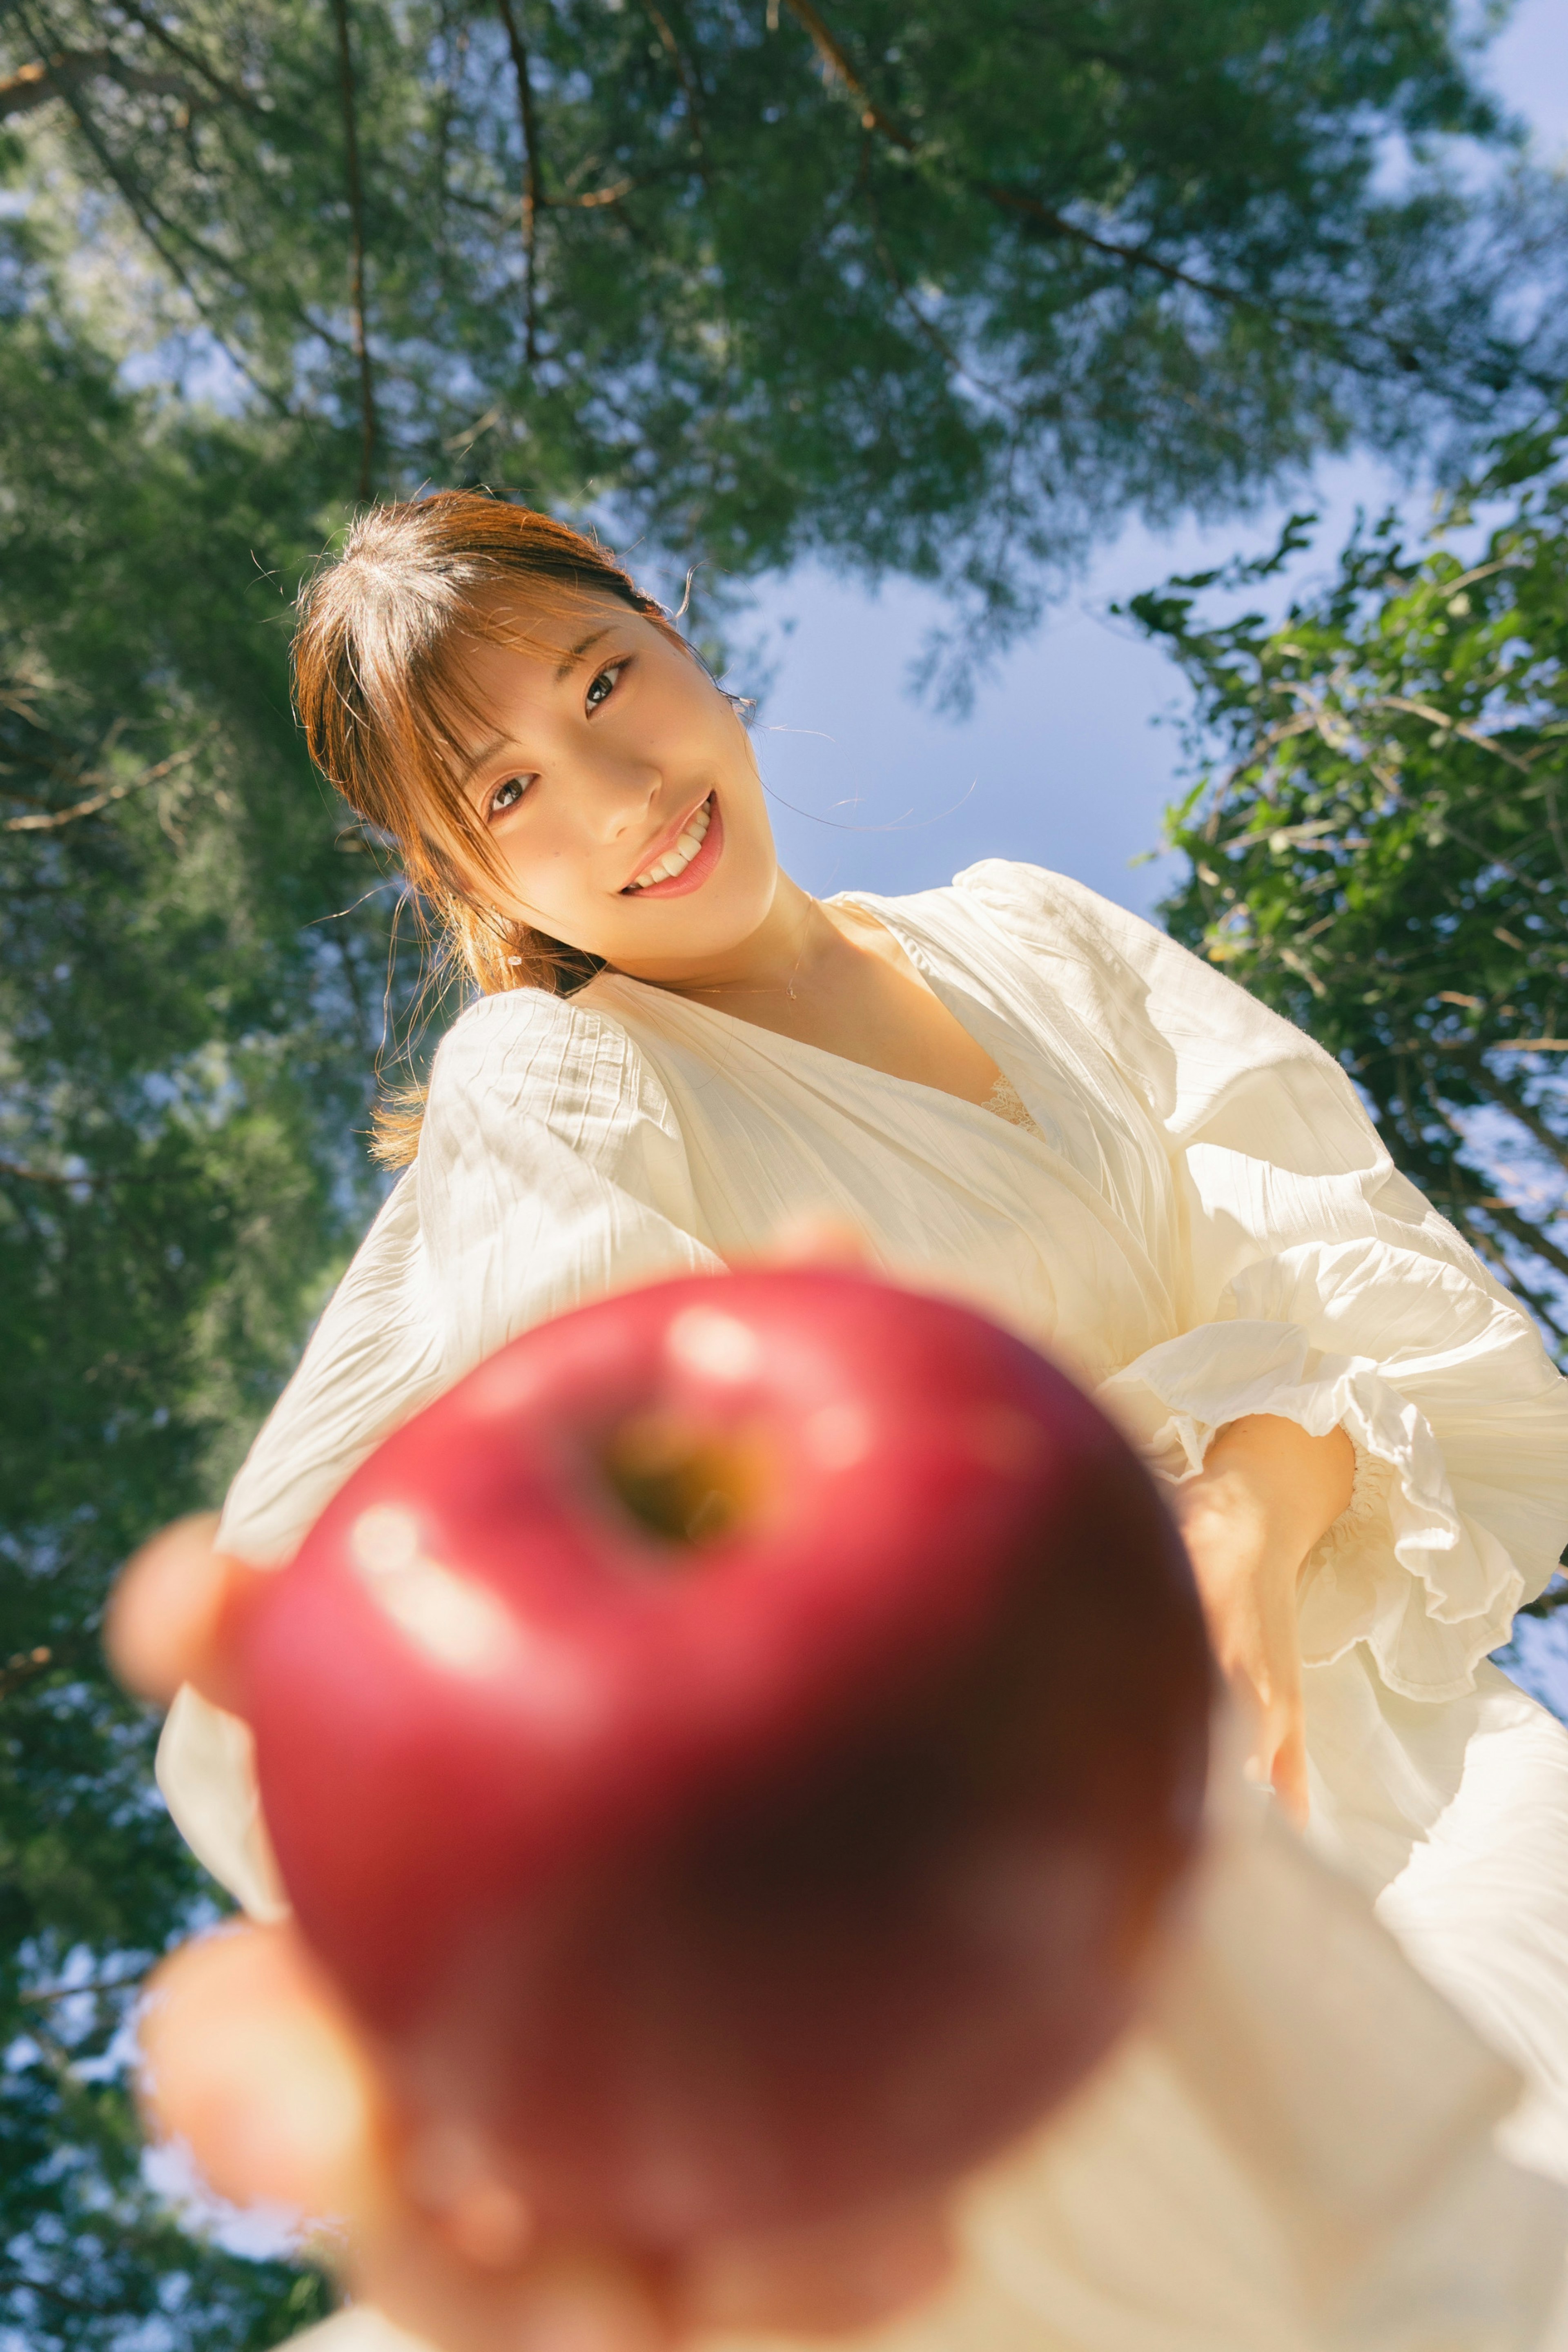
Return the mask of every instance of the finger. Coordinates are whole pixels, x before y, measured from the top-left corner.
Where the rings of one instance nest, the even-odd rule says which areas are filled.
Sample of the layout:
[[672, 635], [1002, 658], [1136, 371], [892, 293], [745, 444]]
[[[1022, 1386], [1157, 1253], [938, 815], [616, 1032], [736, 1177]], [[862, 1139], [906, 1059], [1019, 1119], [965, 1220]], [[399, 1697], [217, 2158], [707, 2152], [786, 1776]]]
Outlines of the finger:
[[361, 2235], [353, 2267], [355, 2294], [378, 2307], [400, 2327], [442, 2352], [668, 2352], [674, 2337], [658, 2284], [626, 2260], [570, 2247], [546, 2249], [523, 2264], [499, 2270], [470, 2265], [423, 2227], [402, 2221]]
[[871, 2215], [781, 2234], [712, 2244], [688, 2258], [674, 2285], [674, 2307], [681, 2327], [694, 2331], [841, 2332], [874, 2324], [934, 2293], [950, 2273], [955, 2249], [946, 2205], [933, 2197]]
[[403, 2179], [405, 2140], [376, 2082], [370, 2061], [291, 1928], [244, 1927], [222, 1931], [185, 1947], [156, 1973], [140, 2019], [142, 2106], [156, 2135], [183, 2140], [209, 2186], [233, 2204], [277, 2204], [315, 2224], [320, 2252], [347, 2276], [355, 2295], [443, 2352], [665, 2352], [669, 2332], [656, 2284], [627, 2263], [572, 2250], [536, 2251], [506, 2191], [483, 2177], [461, 2180], [436, 2211], [407, 2195]]
[[247, 1611], [268, 1580], [268, 1572], [215, 1550], [216, 1517], [205, 1513], [174, 1523], [149, 1541], [128, 1561], [110, 1595], [103, 1635], [110, 1665], [120, 1680], [136, 1695], [167, 1706], [183, 1684], [190, 1683], [215, 1704], [237, 1714], [245, 1711], [237, 1670], [239, 1638]]
[[453, 2118], [429, 2120], [409, 2129], [399, 2152], [397, 2176], [401, 2189], [454, 2254], [482, 2270], [514, 2270], [533, 2248], [536, 2229], [528, 2203], [476, 2131]]
[[1242, 1757], [1242, 1777], [1249, 1785], [1273, 1795], [1275, 1761], [1280, 1748], [1282, 1733], [1278, 1713], [1266, 1703], [1250, 1679], [1237, 1674], [1227, 1681], [1231, 1717], [1237, 1727], [1237, 1744]]
[[1299, 1717], [1280, 1739], [1273, 1754], [1269, 1776], [1277, 1801], [1299, 1826], [1305, 1826], [1310, 1817], [1310, 1800], [1304, 1733]]
[[865, 1234], [849, 1220], [824, 1211], [799, 1213], [782, 1220], [770, 1234], [764, 1260], [770, 1265], [804, 1266], [821, 1265], [853, 1269], [868, 1265], [871, 1253]]
[[184, 2142], [203, 2177], [219, 2195], [240, 2206], [274, 2202], [313, 2219], [337, 2219], [363, 2227], [386, 2205], [391, 2196], [382, 2105], [369, 2066], [290, 1927], [245, 1926], [224, 1929], [185, 1946], [155, 1972], [139, 2018], [142, 2106], [154, 2135]]
[[212, 1547], [217, 1523], [216, 1515], [201, 1514], [175, 1522], [140, 1548], [121, 1571], [110, 1595], [104, 1627], [105, 1648], [115, 1675], [133, 1695], [166, 1704], [183, 1682], [189, 1680], [211, 1650], [224, 1605], [227, 1570]]

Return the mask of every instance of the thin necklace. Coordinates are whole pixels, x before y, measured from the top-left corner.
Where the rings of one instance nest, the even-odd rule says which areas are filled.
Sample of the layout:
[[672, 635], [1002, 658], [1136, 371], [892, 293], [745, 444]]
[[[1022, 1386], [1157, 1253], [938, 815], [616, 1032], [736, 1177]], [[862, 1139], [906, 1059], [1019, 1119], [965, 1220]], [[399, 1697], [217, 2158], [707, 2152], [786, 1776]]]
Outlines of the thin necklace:
[[[804, 958], [806, 932], [809, 927], [809, 911], [802, 927], [800, 945], [793, 966], [784, 984], [784, 991], [787, 1000], [793, 1003], [799, 1002], [795, 982]], [[721, 982], [692, 990], [676, 990], [672, 992], [696, 997], [703, 993], [715, 994], [722, 992], [762, 993], [775, 992], [766, 987], [735, 990], [728, 983]], [[809, 906], [814, 909], [818, 902], [812, 899]]]

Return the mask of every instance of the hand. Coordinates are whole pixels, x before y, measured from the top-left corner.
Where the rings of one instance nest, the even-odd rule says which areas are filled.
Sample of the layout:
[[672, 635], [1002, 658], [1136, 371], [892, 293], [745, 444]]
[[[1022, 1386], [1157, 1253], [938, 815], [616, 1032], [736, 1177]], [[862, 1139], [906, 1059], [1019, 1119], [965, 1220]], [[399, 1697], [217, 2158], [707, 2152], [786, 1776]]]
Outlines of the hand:
[[1305, 1822], [1309, 1810], [1298, 1613], [1300, 1572], [1314, 1545], [1349, 1503], [1354, 1476], [1354, 1450], [1342, 1429], [1315, 1437], [1283, 1417], [1257, 1414], [1231, 1423], [1213, 1439], [1202, 1470], [1175, 1488], [1171, 1500], [1194, 1570], [1217, 1662], [1255, 1719], [1252, 1769], [1296, 1820]]
[[[937, 2200], [785, 2239], [712, 2243], [658, 2264], [616, 2247], [564, 2242], [535, 2228], [526, 2207], [453, 2135], [417, 2135], [394, 2108], [371, 2053], [291, 1927], [230, 1926], [182, 1948], [153, 1977], [142, 2016], [143, 2102], [153, 2130], [184, 2140], [211, 2187], [237, 2204], [279, 2203], [315, 2223], [314, 2252], [342, 2274], [353, 2294], [446, 2352], [663, 2352], [696, 2329], [836, 2330], [865, 2326], [937, 2286], [952, 2259], [945, 2211]], [[111, 1601], [106, 1634], [111, 1662], [129, 1688], [163, 1704], [187, 1681], [218, 1704], [233, 1703], [233, 1633], [256, 1572], [213, 1551], [211, 1519], [172, 1527], [131, 1561]]]

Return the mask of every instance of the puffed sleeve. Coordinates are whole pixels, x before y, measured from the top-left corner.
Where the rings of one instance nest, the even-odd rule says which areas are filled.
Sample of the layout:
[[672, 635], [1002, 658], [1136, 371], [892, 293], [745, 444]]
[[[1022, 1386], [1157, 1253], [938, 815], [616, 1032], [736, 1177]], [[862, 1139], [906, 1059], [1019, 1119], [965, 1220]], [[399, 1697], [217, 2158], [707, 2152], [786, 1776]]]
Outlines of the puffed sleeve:
[[[223, 1549], [263, 1567], [286, 1562], [335, 1490], [384, 1435], [517, 1333], [589, 1297], [668, 1274], [721, 1270], [721, 1261], [700, 1236], [682, 1139], [661, 1087], [622, 1028], [595, 1012], [529, 990], [481, 1000], [458, 1020], [437, 1054], [417, 1160], [394, 1190], [327, 1307], [295, 1372], [232, 1484], [217, 1538]], [[158, 1779], [176, 1823], [205, 1864], [258, 1916], [276, 1914], [280, 1900], [255, 1800], [247, 1730], [187, 1689], [175, 1700], [159, 1748]]]
[[1506, 1639], [1516, 1609], [1550, 1579], [1568, 1528], [1568, 1391], [1528, 1316], [1392, 1162], [1345, 1073], [1309, 1038], [1163, 934], [1065, 877], [994, 860], [958, 881], [1029, 954], [1043, 981], [1088, 1026], [1163, 1129], [1172, 1171], [1178, 1332], [1121, 1370], [1103, 1397], [1160, 1465], [1175, 1475], [1197, 1466], [1215, 1430], [1246, 1413], [1279, 1413], [1318, 1434], [1341, 1425], [1357, 1448], [1352, 1504], [1314, 1554], [1302, 1587], [1301, 1637], [1307, 1663], [1327, 1664], [1365, 1642], [1387, 1685], [1406, 1697], [1437, 1700], [1468, 1690], [1478, 1661]]

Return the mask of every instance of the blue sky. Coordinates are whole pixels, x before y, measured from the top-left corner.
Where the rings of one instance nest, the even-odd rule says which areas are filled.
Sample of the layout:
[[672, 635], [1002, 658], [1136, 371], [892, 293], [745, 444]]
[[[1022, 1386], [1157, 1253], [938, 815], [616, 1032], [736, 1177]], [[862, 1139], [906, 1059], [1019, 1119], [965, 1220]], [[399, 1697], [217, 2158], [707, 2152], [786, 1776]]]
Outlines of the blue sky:
[[[910, 698], [906, 674], [941, 609], [933, 597], [900, 583], [876, 596], [813, 571], [798, 572], [763, 592], [756, 616], [775, 670], [759, 718], [757, 742], [785, 866], [819, 896], [848, 886], [896, 892], [938, 884], [980, 856], [1016, 856], [1065, 870], [1137, 911], [1148, 911], [1166, 886], [1168, 865], [1129, 863], [1159, 842], [1161, 810], [1173, 794], [1179, 753], [1174, 728], [1152, 723], [1182, 705], [1182, 679], [1164, 656], [1107, 614], [1110, 603], [1170, 575], [1270, 545], [1291, 507], [1316, 506], [1323, 513], [1315, 552], [1298, 568], [1300, 580], [1328, 570], [1361, 504], [1375, 510], [1396, 499], [1415, 520], [1427, 499], [1366, 457], [1328, 462], [1292, 495], [1246, 520], [1160, 535], [1131, 526], [1101, 552], [1076, 590], [984, 687], [967, 723], [942, 720]], [[1487, 77], [1504, 100], [1531, 124], [1536, 145], [1551, 161], [1568, 160], [1568, 0], [1523, 0], [1491, 54]], [[728, 682], [747, 689], [743, 662]]]
[[[1322, 514], [1314, 549], [1295, 569], [1298, 584], [1329, 572], [1358, 510], [1398, 503], [1414, 524], [1429, 509], [1429, 494], [1364, 457], [1326, 462], [1289, 496], [1247, 520], [1159, 535], [1132, 525], [1100, 553], [1077, 588], [980, 691], [973, 718], [960, 725], [935, 717], [910, 697], [906, 674], [942, 609], [933, 597], [900, 583], [875, 596], [814, 572], [798, 572], [768, 589], [757, 611], [776, 669], [759, 718], [757, 742], [784, 866], [819, 896], [850, 886], [893, 893], [941, 884], [975, 857], [1004, 855], [1060, 868], [1138, 912], [1150, 912], [1175, 871], [1169, 860], [1132, 863], [1159, 844], [1162, 810], [1176, 791], [1180, 750], [1173, 724], [1184, 705], [1183, 679], [1163, 654], [1109, 615], [1110, 604], [1169, 576], [1273, 545], [1290, 509], [1313, 506]], [[1568, 0], [1523, 0], [1490, 55], [1489, 80], [1529, 125], [1539, 152], [1568, 170]], [[1523, 1642], [1507, 1662], [1527, 1688], [1568, 1714], [1568, 1622], [1525, 1623]], [[745, 691], [743, 668], [729, 681]]]

